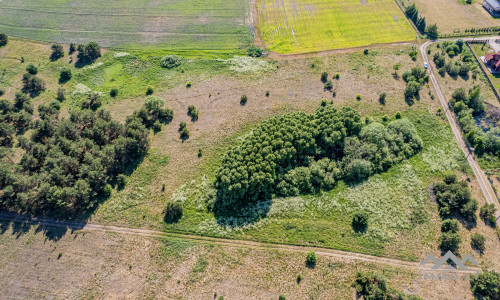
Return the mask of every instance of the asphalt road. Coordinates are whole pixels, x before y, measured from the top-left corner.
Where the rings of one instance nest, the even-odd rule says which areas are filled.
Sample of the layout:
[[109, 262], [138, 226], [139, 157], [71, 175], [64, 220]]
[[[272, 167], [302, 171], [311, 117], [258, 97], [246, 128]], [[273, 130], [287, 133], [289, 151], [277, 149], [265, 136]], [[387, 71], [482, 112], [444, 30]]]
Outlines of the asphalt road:
[[[470, 152], [461, 134], [461, 130], [455, 120], [453, 113], [448, 106], [448, 102], [445, 98], [433, 71], [431, 64], [427, 55], [427, 47], [435, 41], [427, 41], [419, 47], [425, 63], [427, 63], [429, 76], [438, 98], [445, 113], [454, 135], [466, 157], [468, 162], [471, 167], [478, 182], [481, 190], [487, 202], [487, 203], [492, 203], [497, 207], [497, 211], [496, 215], [497, 219], [497, 227], [500, 227], [500, 212], [498, 200], [488, 179], [486, 178], [485, 173], [481, 168], [475, 158], [474, 154]], [[475, 39], [481, 39], [488, 40], [495, 39], [498, 37], [483, 37]], [[466, 41], [474, 40], [471, 38], [462, 40]]]

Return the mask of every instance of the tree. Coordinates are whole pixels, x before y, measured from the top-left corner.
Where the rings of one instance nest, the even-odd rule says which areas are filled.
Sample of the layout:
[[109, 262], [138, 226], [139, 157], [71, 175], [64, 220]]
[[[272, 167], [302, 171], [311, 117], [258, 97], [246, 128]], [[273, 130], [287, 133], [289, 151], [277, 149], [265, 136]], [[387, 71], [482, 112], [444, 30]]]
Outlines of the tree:
[[247, 95], [242, 95], [240, 99], [240, 105], [244, 105], [242, 106], [246, 105], [246, 104], [248, 100], [248, 99]]
[[323, 72], [321, 75], [321, 81], [324, 83], [326, 83], [328, 79], [328, 74], [327, 72]]
[[253, 57], [261, 57], [263, 54], [263, 50], [259, 48], [254, 46], [250, 46], [247, 51], [248, 56]]
[[426, 32], [425, 32], [428, 38], [432, 40], [436, 40], [439, 36], [438, 28], [436, 24], [431, 25], [427, 26]]
[[64, 83], [68, 81], [72, 78], [72, 74], [71, 69], [70, 69], [66, 67], [61, 70], [60, 75], [59, 82]]
[[439, 240], [440, 248], [445, 252], [450, 251], [454, 253], [456, 253], [459, 248], [459, 246], [461, 242], [461, 238], [459, 234], [458, 233], [450, 232], [443, 232]]
[[171, 69], [178, 67], [181, 64], [182, 60], [181, 58], [176, 55], [166, 55], [168, 56], [163, 57], [160, 62], [160, 66], [164, 68]]
[[101, 47], [95, 42], [90, 42], [86, 45], [79, 45], [78, 48], [78, 52], [79, 52], [77, 56], [79, 60], [83, 63], [91, 63], [98, 59], [101, 55]]
[[353, 217], [352, 224], [352, 226], [355, 232], [365, 232], [368, 226], [368, 222], [369, 218], [368, 214], [364, 211], [360, 212], [356, 212]]
[[500, 273], [493, 271], [484, 270], [484, 271], [478, 274], [477, 279], [475, 277], [471, 277], [471, 289], [473, 293], [477, 298], [482, 299], [490, 299], [488, 300], [500, 299]]
[[309, 251], [307, 254], [306, 259], [306, 263], [309, 267], [314, 268], [315, 264], [316, 266], [317, 258], [316, 253], [313, 251]]
[[481, 253], [483, 253], [485, 250], [485, 246], [486, 238], [482, 235], [478, 233], [475, 233], [471, 235], [471, 245], [472, 247], [477, 249]]
[[397, 63], [393, 65], [393, 69], [396, 75], [397, 75], [397, 72], [400, 68], [401, 67], [401, 63], [397, 62], [399, 63]]
[[443, 221], [441, 225], [441, 231], [444, 232], [458, 233], [459, 231], [459, 223], [457, 220], [447, 219]]
[[425, 33], [426, 26], [426, 22], [425, 17], [419, 17], [417, 21], [416, 26], [420, 33]]
[[173, 223], [177, 222], [181, 219], [183, 214], [183, 210], [182, 203], [179, 201], [168, 201], [166, 205], [164, 212], [164, 218], [165, 222], [169, 223]]
[[8, 42], [8, 38], [7, 35], [6, 35], [2, 33], [0, 33], [0, 47], [1, 47], [5, 46]]
[[38, 72], [38, 68], [34, 65], [30, 63], [30, 64], [27, 65], [26, 70], [29, 74], [34, 75], [36, 75]]
[[32, 94], [32, 96], [35, 96], [40, 93], [40, 92], [45, 90], [45, 84], [42, 79], [39, 78], [29, 73], [25, 73], [22, 80], [23, 84], [23, 90], [24, 92]]
[[70, 43], [69, 48], [69, 53], [70, 55], [74, 53], [76, 50], [76, 45], [74, 43]]
[[421, 89], [421, 85], [418, 82], [414, 81], [410, 81], [407, 85], [404, 94], [406, 98], [411, 98], [418, 97]]
[[64, 57], [64, 50], [62, 45], [54, 44], [51, 46], [52, 52], [50, 58], [53, 61], [57, 60], [60, 58]]

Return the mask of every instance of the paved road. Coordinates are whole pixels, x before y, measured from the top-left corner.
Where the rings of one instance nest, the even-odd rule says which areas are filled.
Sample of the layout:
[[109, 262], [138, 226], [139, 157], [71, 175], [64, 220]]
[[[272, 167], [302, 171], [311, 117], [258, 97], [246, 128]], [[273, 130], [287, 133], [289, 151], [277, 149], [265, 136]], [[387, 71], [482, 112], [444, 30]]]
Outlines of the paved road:
[[[491, 204], [492, 202], [497, 208], [497, 225], [500, 229], [500, 212], [498, 200], [494, 192], [490, 183], [486, 177], [484, 172], [477, 162], [474, 155], [470, 153], [468, 148], [461, 134], [461, 131], [455, 120], [453, 114], [449, 108], [447, 103], [448, 103], [444, 96], [437, 80], [434, 74], [431, 64], [427, 55], [427, 47], [433, 43], [431, 40], [421, 45], [420, 50], [424, 60], [428, 65], [429, 76], [438, 98], [445, 113], [456, 139], [465, 155], [467, 156], [467, 160], [472, 169], [479, 184], [482, 192], [487, 202]], [[492, 37], [490, 38], [482, 38], [485, 39], [495, 39], [498, 37]], [[473, 39], [463, 39], [469, 41]]]

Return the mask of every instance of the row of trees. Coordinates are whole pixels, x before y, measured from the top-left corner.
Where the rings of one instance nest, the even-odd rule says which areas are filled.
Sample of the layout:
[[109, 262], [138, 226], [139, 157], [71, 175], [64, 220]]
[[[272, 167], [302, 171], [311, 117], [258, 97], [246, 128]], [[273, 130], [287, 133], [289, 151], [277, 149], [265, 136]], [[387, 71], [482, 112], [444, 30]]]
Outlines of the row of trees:
[[408, 7], [406, 9], [405, 13], [409, 19], [413, 22], [421, 34], [426, 34], [429, 39], [434, 40], [438, 38], [439, 36], [438, 28], [436, 24], [434, 24], [427, 26], [426, 22], [425, 17], [419, 17], [419, 14], [418, 9], [415, 4], [415, 2]]
[[308, 114], [301, 112], [274, 117], [263, 122], [242, 140], [240, 144], [228, 151], [224, 156], [220, 167], [217, 171], [215, 185], [218, 191], [216, 209], [244, 206], [251, 202], [267, 198], [274, 194], [289, 196], [304, 193], [314, 193], [322, 189], [330, 189], [340, 178], [353, 182], [365, 179], [373, 173], [385, 170], [392, 165], [417, 153], [422, 147], [422, 142], [412, 124], [406, 120], [395, 120], [386, 127], [376, 122], [363, 127], [360, 114], [355, 110], [348, 107], [338, 110], [329, 104], [318, 108], [315, 114]]

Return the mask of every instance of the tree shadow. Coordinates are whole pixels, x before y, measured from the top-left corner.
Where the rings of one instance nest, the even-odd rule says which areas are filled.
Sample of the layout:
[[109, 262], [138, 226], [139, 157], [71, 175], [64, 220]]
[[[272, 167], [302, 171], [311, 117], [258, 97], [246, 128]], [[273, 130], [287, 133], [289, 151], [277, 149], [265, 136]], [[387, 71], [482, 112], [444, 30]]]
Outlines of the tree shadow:
[[79, 59], [74, 63], [75, 68], [79, 69], [93, 64], [96, 60], [85, 60]]
[[225, 227], [232, 229], [242, 228], [246, 226], [254, 224], [262, 219], [266, 218], [272, 204], [272, 199], [264, 200], [252, 203], [244, 207], [226, 207], [222, 208], [220, 204], [218, 206], [217, 204], [220, 203], [220, 199], [216, 199], [216, 206], [214, 210], [214, 215], [218, 224]]

